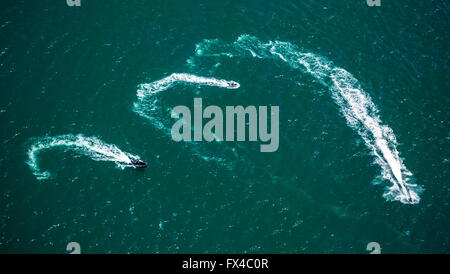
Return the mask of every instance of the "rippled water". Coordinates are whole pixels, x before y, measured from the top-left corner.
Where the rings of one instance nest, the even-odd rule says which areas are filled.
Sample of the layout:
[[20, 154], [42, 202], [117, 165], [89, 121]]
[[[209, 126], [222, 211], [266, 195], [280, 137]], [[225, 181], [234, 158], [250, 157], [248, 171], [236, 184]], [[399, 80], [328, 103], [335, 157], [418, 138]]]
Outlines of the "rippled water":
[[[340, 1], [197, 1], [114, 1], [84, 0], [81, 7], [67, 7], [65, 1], [2, 1], [0, 12], [0, 120], [2, 124], [0, 149], [1, 207], [0, 253], [65, 253], [66, 245], [73, 241], [80, 243], [83, 253], [241, 253], [365, 253], [368, 242], [379, 242], [384, 253], [449, 253], [449, 160], [448, 31], [449, 5], [444, 1], [382, 1], [382, 7], [368, 7], [364, 0]], [[255, 142], [174, 142], [170, 137], [171, 109], [179, 104], [193, 107], [193, 97], [202, 97], [204, 106], [273, 105], [280, 107], [280, 143], [277, 153], [261, 153]], [[122, 168], [138, 156], [150, 165], [146, 170]], [[240, 83], [239, 89], [228, 89], [230, 81]]]

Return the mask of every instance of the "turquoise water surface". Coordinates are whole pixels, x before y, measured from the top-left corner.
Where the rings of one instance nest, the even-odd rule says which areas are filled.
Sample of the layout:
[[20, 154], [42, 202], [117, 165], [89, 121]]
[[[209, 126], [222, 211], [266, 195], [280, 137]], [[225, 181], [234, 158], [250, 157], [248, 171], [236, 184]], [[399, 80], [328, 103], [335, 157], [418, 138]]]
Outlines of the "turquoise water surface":
[[[366, 247], [369, 242], [379, 242], [383, 253], [450, 253], [449, 162], [450, 140], [449, 129], [450, 103], [448, 78], [449, 4], [445, 1], [381, 1], [381, 7], [369, 7], [365, 0], [215, 1], [118, 1], [82, 0], [80, 7], [69, 7], [64, 0], [17, 1], [7, 0], [0, 3], [0, 120], [2, 126], [0, 148], [0, 253], [65, 253], [68, 242], [79, 242], [82, 253], [368, 253]], [[171, 138], [172, 109], [180, 104], [194, 110], [194, 98], [202, 98], [204, 107], [214, 104], [225, 111], [226, 106], [279, 106], [279, 147], [275, 152], [260, 152], [260, 142], [176, 142]], [[129, 163], [140, 158], [150, 165], [145, 169], [134, 169]], [[231, 80], [240, 85], [230, 89]]]

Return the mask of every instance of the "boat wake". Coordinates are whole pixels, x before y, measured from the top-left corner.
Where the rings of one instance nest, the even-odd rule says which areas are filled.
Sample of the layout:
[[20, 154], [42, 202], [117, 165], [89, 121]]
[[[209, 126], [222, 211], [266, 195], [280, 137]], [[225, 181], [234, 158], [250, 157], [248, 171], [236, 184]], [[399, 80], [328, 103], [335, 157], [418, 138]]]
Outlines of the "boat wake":
[[[171, 108], [165, 108], [162, 103], [158, 103], [160, 98], [158, 93], [173, 87], [177, 84], [187, 84], [195, 86], [206, 86], [230, 89], [236, 89], [240, 87], [240, 84], [234, 81], [231, 81], [209, 77], [204, 77], [186, 73], [173, 73], [171, 75], [159, 80], [150, 83], [140, 84], [137, 90], [137, 100], [133, 106], [133, 111], [137, 114], [147, 119], [157, 128], [169, 136], [171, 136], [171, 132], [170, 121], [164, 119], [163, 117], [171, 117]], [[225, 159], [212, 155], [206, 155], [198, 150], [198, 148], [193, 148], [195, 155], [208, 162], [211, 161], [226, 163]]]
[[367, 93], [362, 88], [356, 79], [347, 71], [336, 66], [331, 62], [324, 58], [302, 50], [291, 43], [279, 41], [264, 43], [257, 38], [249, 35], [241, 35], [234, 43], [224, 43], [217, 39], [211, 40], [205, 40], [196, 45], [195, 56], [189, 59], [189, 63], [195, 64], [195, 58], [204, 57], [220, 58], [227, 57], [231, 58], [249, 56], [247, 57], [280, 59], [294, 69], [298, 69], [311, 75], [320, 83], [329, 89], [333, 98], [346, 119], [348, 125], [357, 132], [375, 157], [375, 161], [382, 169], [381, 175], [385, 179], [392, 183], [383, 195], [388, 200], [397, 200], [406, 204], [417, 204], [420, 200], [419, 194], [423, 191], [421, 187], [411, 182], [413, 178], [412, 174], [403, 163], [398, 151], [396, 137], [390, 127], [383, 125], [378, 114], [378, 110]]
[[69, 134], [67, 135], [63, 135], [52, 137], [44, 137], [34, 138], [27, 153], [28, 157], [27, 163], [35, 176], [40, 180], [51, 178], [50, 172], [46, 171], [41, 171], [38, 164], [38, 154], [43, 150], [54, 148], [63, 147], [79, 154], [87, 156], [96, 161], [107, 161], [114, 162], [118, 167], [123, 168], [131, 166], [131, 161], [134, 160], [139, 159], [139, 157], [122, 151], [114, 145], [107, 144], [95, 137], [86, 137], [80, 134], [76, 135]]
[[166, 127], [159, 117], [162, 115], [157, 113], [157, 112], [162, 110], [158, 106], [158, 97], [154, 95], [160, 92], [168, 89], [179, 83], [190, 84], [194, 84], [197, 86], [210, 86], [231, 89], [236, 89], [240, 87], [240, 84], [234, 81], [230, 81], [219, 79], [198, 76], [185, 73], [174, 73], [169, 76], [159, 80], [149, 83], [141, 84], [138, 86], [137, 93], [138, 101], [134, 103], [133, 111], [139, 115], [149, 120], [159, 129], [163, 130], [168, 134], [170, 134], [170, 128]]
[[[203, 77], [190, 74], [182, 73], [174, 73], [169, 76], [151, 83], [141, 84], [138, 89], [137, 94], [138, 98], [142, 98], [148, 95], [154, 94], [167, 89], [171, 87], [177, 83], [184, 83], [200, 85], [212, 86], [224, 88], [233, 89], [239, 88], [240, 85], [236, 82], [212, 78]], [[234, 83], [237, 85], [232, 85]]]

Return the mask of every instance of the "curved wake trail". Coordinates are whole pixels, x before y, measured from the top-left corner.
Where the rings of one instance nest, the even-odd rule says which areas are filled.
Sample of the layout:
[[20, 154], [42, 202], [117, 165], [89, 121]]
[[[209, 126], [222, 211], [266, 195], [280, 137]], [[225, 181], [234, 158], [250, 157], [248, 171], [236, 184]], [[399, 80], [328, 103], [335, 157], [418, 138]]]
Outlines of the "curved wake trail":
[[[230, 81], [206, 77], [198, 76], [192, 74], [182, 73], [174, 73], [169, 76], [159, 80], [150, 83], [140, 84], [138, 87], [137, 92], [138, 102], [134, 103], [133, 111], [139, 115], [149, 120], [159, 129], [164, 130], [169, 129], [158, 118], [158, 111], [160, 110], [157, 105], [158, 98], [155, 95], [160, 92], [168, 89], [177, 84], [194, 84], [198, 86], [210, 86], [231, 89], [236, 89], [240, 87], [240, 84], [234, 81]], [[166, 133], [170, 135], [170, 128]], [[235, 86], [230, 86], [231, 83], [235, 83]]]
[[[137, 94], [138, 98], [142, 98], [148, 95], [154, 94], [167, 89], [178, 83], [189, 83], [199, 85], [214, 86], [223, 88], [234, 89], [239, 88], [239, 84], [233, 81], [230, 81], [212, 78], [203, 77], [190, 74], [182, 73], [174, 73], [169, 76], [160, 80], [150, 83], [145, 84], [141, 84], [138, 89]], [[237, 85], [233, 87], [230, 86], [231, 83], [236, 83]]]
[[382, 168], [382, 178], [389, 180], [392, 184], [383, 195], [387, 200], [396, 200], [408, 204], [420, 202], [419, 193], [423, 190], [420, 186], [410, 183], [413, 174], [407, 169], [398, 153], [396, 137], [390, 127], [383, 125], [378, 114], [378, 110], [367, 93], [362, 89], [357, 80], [347, 71], [334, 65], [325, 58], [303, 51], [293, 44], [279, 41], [264, 43], [255, 37], [247, 35], [241, 35], [233, 44], [221, 43], [218, 39], [206, 40], [196, 45], [196, 57], [208, 56], [217, 58], [222, 57], [249, 56], [259, 58], [273, 58], [280, 59], [285, 62], [291, 67], [308, 73], [330, 90], [333, 98], [345, 117], [348, 125], [360, 135], [375, 157], [375, 162]]
[[69, 134], [67, 135], [63, 135], [51, 137], [44, 137], [36, 138], [34, 142], [30, 146], [27, 153], [29, 159], [28, 159], [27, 163], [35, 176], [40, 180], [50, 178], [51, 174], [47, 171], [41, 171], [38, 164], [38, 155], [41, 151], [53, 148], [64, 147], [81, 155], [89, 156], [92, 159], [96, 161], [110, 161], [115, 163], [119, 167], [124, 168], [130, 165], [132, 160], [139, 159], [139, 157], [122, 151], [114, 145], [107, 144], [95, 137], [86, 137], [80, 134], [76, 135]]
[[[209, 77], [198, 76], [193, 74], [183, 73], [174, 73], [164, 78], [153, 82], [138, 85], [137, 94], [138, 100], [134, 104], [133, 111], [139, 115], [147, 119], [157, 128], [163, 131], [169, 136], [171, 136], [171, 128], [167, 126], [168, 122], [161, 117], [171, 117], [166, 113], [170, 113], [170, 109], [163, 109], [163, 107], [158, 104], [158, 93], [168, 89], [178, 84], [188, 84], [198, 86], [206, 86], [230, 89], [236, 89], [240, 87], [240, 84], [234, 81], [231, 81]], [[197, 156], [206, 161], [210, 161], [225, 162], [225, 159], [214, 156], [207, 156], [194, 149]], [[234, 82], [234, 86], [230, 85]]]

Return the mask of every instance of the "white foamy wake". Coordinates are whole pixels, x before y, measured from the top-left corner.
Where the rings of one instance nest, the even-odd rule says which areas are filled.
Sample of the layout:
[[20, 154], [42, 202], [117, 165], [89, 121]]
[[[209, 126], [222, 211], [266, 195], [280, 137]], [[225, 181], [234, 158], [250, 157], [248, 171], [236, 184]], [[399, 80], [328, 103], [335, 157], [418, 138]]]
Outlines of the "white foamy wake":
[[[187, 83], [199, 85], [214, 86], [223, 88], [234, 89], [239, 88], [240, 85], [237, 82], [218, 79], [198, 76], [190, 74], [184, 73], [174, 73], [169, 76], [151, 83], [141, 84], [138, 89], [137, 94], [138, 98], [142, 98], [146, 96], [146, 95], [150, 95], [167, 89], [178, 83]], [[236, 86], [231, 86], [231, 83], [236, 83]]]
[[166, 127], [159, 116], [161, 115], [161, 108], [157, 106], [158, 99], [155, 95], [160, 92], [168, 89], [178, 83], [194, 84], [198, 86], [211, 86], [230, 89], [236, 89], [240, 87], [240, 84], [234, 81], [230, 81], [208, 77], [197, 76], [192, 74], [182, 73], [174, 73], [169, 76], [159, 80], [149, 83], [141, 84], [138, 86], [137, 93], [138, 101], [134, 103], [133, 111], [139, 115], [149, 120], [160, 130], [165, 130], [167, 134], [170, 134], [170, 128]]
[[43, 150], [54, 148], [63, 147], [85, 156], [87, 156], [96, 161], [110, 161], [115, 163], [119, 167], [124, 168], [130, 165], [132, 160], [139, 159], [139, 157], [122, 151], [114, 145], [107, 144], [95, 137], [86, 137], [80, 134], [76, 135], [69, 134], [67, 135], [63, 135], [51, 137], [41, 137], [33, 139], [33, 142], [27, 152], [28, 158], [27, 163], [35, 176], [40, 180], [50, 178], [51, 174], [47, 171], [41, 171], [38, 164], [38, 154]]
[[[173, 73], [171, 75], [159, 80], [149, 83], [139, 85], [137, 91], [137, 96], [138, 100], [134, 103], [133, 108], [134, 112], [150, 121], [154, 126], [169, 136], [171, 136], [171, 128], [169, 125], [172, 121], [170, 117], [171, 110], [169, 108], [165, 108], [159, 101], [158, 93], [168, 89], [177, 84], [188, 84], [198, 86], [207, 86], [231, 89], [236, 89], [240, 87], [239, 82], [200, 76], [184, 73]], [[214, 161], [224, 163], [225, 159], [215, 156], [208, 156], [201, 153], [197, 148], [193, 147], [194, 154], [206, 161]], [[190, 142], [189, 144], [194, 144]]]
[[[348, 125], [358, 132], [375, 157], [375, 162], [382, 168], [382, 177], [392, 183], [383, 195], [387, 200], [397, 200], [403, 203], [418, 203], [420, 199], [419, 194], [422, 190], [420, 186], [411, 183], [412, 173], [407, 169], [398, 153], [396, 137], [390, 127], [382, 124], [376, 107], [367, 93], [363, 91], [357, 80], [350, 73], [343, 69], [335, 66], [325, 58], [301, 50], [296, 46], [290, 43], [277, 41], [273, 42], [263, 43], [255, 37], [247, 35], [242, 35], [232, 44], [221, 43], [218, 39], [206, 40], [196, 45], [196, 57], [208, 56], [213, 58], [245, 56], [261, 58], [278, 58], [290, 65], [290, 67], [301, 70], [310, 74], [318, 81], [329, 89], [333, 98], [345, 117]], [[218, 53], [217, 48], [223, 52]]]

